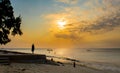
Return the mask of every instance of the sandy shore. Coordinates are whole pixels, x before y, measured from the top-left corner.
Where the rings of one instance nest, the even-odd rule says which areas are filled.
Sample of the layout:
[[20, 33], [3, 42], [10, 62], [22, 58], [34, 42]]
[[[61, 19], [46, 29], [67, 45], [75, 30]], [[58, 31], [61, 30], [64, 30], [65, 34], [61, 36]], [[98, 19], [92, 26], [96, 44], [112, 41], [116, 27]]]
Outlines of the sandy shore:
[[[13, 62], [9, 64], [11, 65], [4, 65], [0, 64], [0, 73], [120, 73], [120, 72], [111, 70], [103, 70], [105, 69], [101, 70], [97, 69], [90, 67], [89, 67], [82, 65], [78, 65], [74, 68], [72, 64], [64, 64], [64, 65], [60, 62], [59, 61], [60, 66], [57, 66], [59, 65], [55, 63], [57, 62], [52, 62], [48, 61], [51, 63], [40, 64], [33, 62], [35, 63], [24, 63], [26, 62], [22, 63], [15, 63]], [[9, 55], [13, 54], [14, 55], [18, 55], [20, 54], [25, 55], [26, 53], [13, 52], [7, 51], [7, 53], [3, 51], [2, 50], [0, 54], [1, 56], [5, 55]], [[71, 60], [72, 60], [74, 59], [69, 59]], [[66, 58], [68, 59], [70, 58]]]
[[103, 70], [99, 70], [86, 67], [80, 66], [76, 66], [76, 67], [75, 69], [72, 65], [66, 64], [63, 66], [50, 65], [46, 64], [32, 64], [28, 63], [30, 64], [22, 63], [13, 63], [9, 65], [0, 65], [0, 73], [118, 73], [118, 72]]

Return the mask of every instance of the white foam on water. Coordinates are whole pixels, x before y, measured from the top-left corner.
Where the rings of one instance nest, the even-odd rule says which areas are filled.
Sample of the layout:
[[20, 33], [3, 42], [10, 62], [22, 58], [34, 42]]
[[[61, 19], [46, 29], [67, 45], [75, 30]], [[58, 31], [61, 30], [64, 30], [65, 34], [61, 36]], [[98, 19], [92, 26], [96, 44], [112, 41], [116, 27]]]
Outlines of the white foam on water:
[[120, 72], [120, 66], [108, 63], [96, 62], [82, 62], [79, 64], [90, 68], [92, 68], [102, 70], [109, 70], [114, 71], [117, 72], [115, 71]]

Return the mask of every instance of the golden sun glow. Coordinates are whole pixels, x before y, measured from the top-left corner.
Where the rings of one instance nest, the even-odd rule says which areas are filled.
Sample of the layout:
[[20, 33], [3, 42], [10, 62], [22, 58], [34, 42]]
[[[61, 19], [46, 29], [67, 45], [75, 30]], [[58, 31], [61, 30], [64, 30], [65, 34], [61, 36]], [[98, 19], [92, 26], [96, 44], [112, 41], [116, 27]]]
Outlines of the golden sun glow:
[[61, 20], [57, 22], [58, 26], [58, 27], [63, 29], [65, 26], [63, 25], [66, 25], [66, 21], [65, 20]]

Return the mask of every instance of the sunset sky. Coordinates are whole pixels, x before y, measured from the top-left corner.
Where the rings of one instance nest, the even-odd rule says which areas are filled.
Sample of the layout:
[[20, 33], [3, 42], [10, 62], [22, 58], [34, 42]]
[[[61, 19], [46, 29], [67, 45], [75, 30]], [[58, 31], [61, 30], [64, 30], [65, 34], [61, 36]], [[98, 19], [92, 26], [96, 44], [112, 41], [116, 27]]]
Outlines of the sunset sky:
[[115, 48], [120, 47], [120, 0], [10, 0], [14, 9], [15, 15], [16, 16], [17, 16], [21, 15], [22, 19], [21, 30], [22, 28], [23, 34], [22, 36], [14, 36], [16, 37], [10, 36], [10, 37], [12, 41], [4, 46], [3, 44], [1, 47], [22, 48], [30, 48], [33, 42], [37, 48], [43, 48], [41, 47], [48, 48], [104, 48], [108, 47], [110, 48], [117, 47]]

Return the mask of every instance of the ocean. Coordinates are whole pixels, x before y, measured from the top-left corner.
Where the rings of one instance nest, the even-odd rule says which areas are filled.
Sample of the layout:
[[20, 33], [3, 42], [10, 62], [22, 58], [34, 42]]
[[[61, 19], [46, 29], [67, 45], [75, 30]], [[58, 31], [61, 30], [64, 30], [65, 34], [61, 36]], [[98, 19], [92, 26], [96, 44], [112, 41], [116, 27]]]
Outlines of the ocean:
[[[34, 53], [39, 54], [45, 54], [49, 56], [52, 56], [61, 57], [75, 59], [81, 61], [78, 64], [93, 68], [97, 69], [101, 69], [104, 70], [104, 69], [116, 71], [120, 72], [120, 48], [71, 48], [73, 49], [65, 48], [58, 48], [54, 49], [46, 48], [36, 48], [34, 52]], [[29, 48], [6, 48], [6, 50], [15, 51], [29, 53], [31, 53], [31, 49]], [[56, 59], [56, 60], [60, 61], [67, 62], [66, 60]]]

